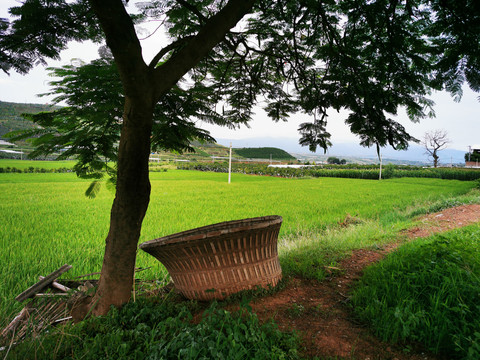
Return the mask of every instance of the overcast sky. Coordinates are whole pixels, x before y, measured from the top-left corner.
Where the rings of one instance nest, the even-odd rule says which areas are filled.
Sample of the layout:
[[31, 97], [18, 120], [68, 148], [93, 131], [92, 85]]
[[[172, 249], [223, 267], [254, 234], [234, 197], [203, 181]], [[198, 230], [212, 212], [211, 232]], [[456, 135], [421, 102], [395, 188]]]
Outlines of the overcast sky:
[[[404, 112], [400, 112], [397, 119], [407, 130], [411, 135], [417, 138], [422, 138], [425, 132], [437, 129], [442, 129], [446, 131], [451, 141], [449, 148], [466, 151], [469, 145], [480, 144], [480, 121], [479, 117], [480, 103], [478, 99], [480, 94], [476, 94], [465, 87], [461, 103], [455, 103], [449, 94], [441, 92], [432, 94], [432, 98], [435, 102], [436, 119], [423, 119], [419, 124], [410, 122]], [[244, 139], [258, 137], [300, 138], [297, 130], [300, 123], [311, 120], [306, 115], [293, 115], [288, 123], [274, 123], [266, 117], [262, 110], [258, 108], [249, 128], [243, 127], [236, 130], [231, 130], [216, 126], [201, 124], [203, 128], [209, 130], [214, 138], [232, 139]], [[0, 101], [28, 103], [48, 103], [52, 98], [36, 96], [49, 91], [48, 82], [52, 80], [43, 66], [37, 66], [29, 74], [24, 76], [11, 72], [9, 76], [0, 72]], [[50, 61], [48, 65], [56, 67], [68, 64], [73, 60], [77, 58], [87, 62], [96, 58], [98, 45], [87, 43], [83, 44], [71, 43], [68, 50], [61, 52], [61, 61]], [[332, 132], [332, 143], [358, 142], [358, 138], [351, 134], [343, 122], [347, 114], [332, 111], [329, 117], [327, 130]], [[142, 43], [147, 61], [160, 48], [160, 44], [165, 42], [165, 38], [156, 34]], [[8, 7], [18, 4], [15, 0], [2, 0], [0, 4], [0, 18], [8, 17]]]

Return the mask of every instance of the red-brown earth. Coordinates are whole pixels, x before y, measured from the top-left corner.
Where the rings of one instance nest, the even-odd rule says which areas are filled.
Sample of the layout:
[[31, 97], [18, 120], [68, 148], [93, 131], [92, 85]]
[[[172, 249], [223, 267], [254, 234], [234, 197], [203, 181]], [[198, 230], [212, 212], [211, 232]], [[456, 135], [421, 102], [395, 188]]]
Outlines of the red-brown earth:
[[[376, 359], [417, 360], [444, 360], [441, 356], [430, 354], [422, 351], [420, 347], [401, 345], [392, 345], [381, 341], [373, 335], [370, 329], [356, 321], [348, 304], [348, 295], [353, 285], [361, 276], [364, 269], [369, 265], [380, 260], [387, 254], [399, 246], [401, 242], [396, 242], [380, 249], [370, 250], [363, 249], [355, 251], [335, 268], [331, 268], [331, 275], [325, 281], [308, 280], [295, 278], [288, 281], [286, 287], [273, 295], [257, 299], [250, 305], [263, 322], [272, 318], [281, 329], [298, 331], [302, 340], [302, 355], [311, 358], [353, 359], [372, 360]], [[413, 239], [464, 226], [480, 221], [480, 204], [455, 207], [422, 217], [416, 227], [406, 231], [407, 238]]]

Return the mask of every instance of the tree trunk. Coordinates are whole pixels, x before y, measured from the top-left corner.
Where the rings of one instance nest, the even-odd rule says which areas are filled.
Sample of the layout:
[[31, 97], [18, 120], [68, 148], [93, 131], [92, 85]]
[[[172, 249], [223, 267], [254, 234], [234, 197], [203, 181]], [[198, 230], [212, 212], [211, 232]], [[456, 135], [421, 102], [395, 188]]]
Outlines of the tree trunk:
[[149, 202], [151, 186], [149, 180], [148, 162], [150, 151], [150, 141], [153, 113], [153, 105], [146, 101], [126, 98], [125, 109], [118, 153], [118, 171], [116, 193], [111, 212], [110, 229], [107, 237], [102, 269], [99, 283], [96, 294], [91, 304], [95, 315], [102, 315], [107, 313], [112, 305], [119, 306], [129, 301], [133, 283], [137, 246], [143, 221]]
[[116, 195], [111, 211], [110, 228], [106, 241], [105, 252], [99, 285], [96, 294], [91, 303], [79, 310], [79, 314], [93, 307], [92, 314], [101, 315], [108, 313], [111, 305], [120, 306], [130, 299], [133, 281], [137, 247], [143, 219], [148, 206], [150, 194], [150, 185], [148, 175], [148, 164], [154, 105], [163, 96], [218, 43], [224, 38], [226, 33], [247, 13], [251, 10], [255, 0], [229, 0], [222, 10], [210, 18], [196, 36], [158, 69], [155, 62], [149, 66], [144, 63], [141, 46], [136, 34], [133, 23], [120, 0], [88, 0], [92, 7], [105, 33], [107, 44], [112, 51], [121, 77], [126, 101], [123, 118], [123, 124], [118, 153], [118, 170]]
[[437, 168], [438, 164], [439, 157], [436, 152], [436, 150], [434, 150], [433, 154], [434, 164], [434, 168]]

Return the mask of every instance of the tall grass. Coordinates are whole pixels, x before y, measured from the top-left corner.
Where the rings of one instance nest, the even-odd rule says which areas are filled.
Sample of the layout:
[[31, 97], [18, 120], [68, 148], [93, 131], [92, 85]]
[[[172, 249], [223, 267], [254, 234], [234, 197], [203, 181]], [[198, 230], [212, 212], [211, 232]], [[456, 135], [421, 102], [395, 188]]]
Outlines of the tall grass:
[[358, 287], [351, 298], [358, 318], [371, 324], [378, 336], [385, 340], [395, 342], [407, 340], [419, 342], [429, 350], [451, 358], [472, 359], [480, 359], [480, 223], [463, 229], [406, 244], [383, 261], [367, 269]]
[[[431, 202], [442, 198], [459, 196], [469, 191], [473, 183], [430, 179], [394, 179], [380, 182], [363, 180], [323, 178], [319, 179], [289, 179], [233, 174], [232, 183], [227, 185], [226, 174], [168, 170], [170, 171], [151, 174], [152, 191], [149, 209], [144, 221], [140, 242], [188, 229], [221, 221], [276, 214], [283, 216], [280, 251], [286, 271], [302, 272], [291, 267], [294, 252], [305, 253], [302, 249], [314, 249], [326, 238], [321, 234], [345, 220], [347, 216], [375, 222], [385, 218], [394, 222], [396, 217], [387, 215], [421, 202]], [[68, 262], [74, 268], [64, 276], [68, 278], [101, 270], [104, 247], [104, 240], [108, 231], [110, 210], [114, 194], [105, 188], [92, 200], [83, 196], [89, 182], [76, 178], [74, 174], [23, 174], [0, 174], [0, 279], [0, 327], [22, 306], [13, 302], [16, 295], [38, 280], [38, 275], [45, 275]], [[137, 276], [147, 279], [160, 279], [166, 276], [166, 271], [156, 259], [141, 251], [137, 255], [137, 267], [152, 267]], [[346, 241], [334, 237], [329, 246], [333, 252]], [[367, 237], [373, 239], [375, 224]], [[324, 247], [318, 247], [317, 254], [321, 254]], [[296, 241], [298, 250], [291, 248]]]
[[380, 221], [371, 219], [365, 220], [354, 220], [345, 228], [339, 227], [330, 227], [323, 231], [301, 231], [296, 234], [292, 234], [282, 237], [279, 241], [279, 256], [284, 274], [295, 275], [310, 279], [323, 280], [330, 271], [331, 267], [336, 267], [339, 261], [356, 249], [365, 248], [372, 248], [377, 249], [392, 241], [396, 237], [398, 230], [402, 226], [398, 223], [391, 223], [390, 226], [384, 226]]

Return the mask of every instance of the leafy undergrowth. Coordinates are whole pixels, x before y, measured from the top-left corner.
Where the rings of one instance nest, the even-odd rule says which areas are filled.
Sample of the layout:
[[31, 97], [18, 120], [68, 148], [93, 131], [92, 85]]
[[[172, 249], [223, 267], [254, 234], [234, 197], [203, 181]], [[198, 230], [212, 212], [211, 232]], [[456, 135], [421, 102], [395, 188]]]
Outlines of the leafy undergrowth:
[[361, 320], [371, 324], [378, 336], [384, 340], [394, 342], [413, 341], [421, 344], [430, 351], [450, 358], [469, 359], [480, 359], [480, 276], [480, 223], [461, 229], [406, 244], [390, 255], [383, 261], [368, 268], [351, 298], [356, 313]]
[[247, 305], [232, 313], [220, 308], [215, 301], [204, 311], [200, 320], [196, 321], [193, 315], [200, 310], [195, 302], [176, 302], [168, 298], [160, 301], [156, 298], [143, 298], [136, 302], [127, 304], [120, 310], [113, 309], [107, 316], [88, 319], [75, 326], [67, 326], [53, 330], [50, 334], [21, 344], [11, 350], [10, 359], [197, 359], [298, 359], [298, 337], [293, 333], [281, 332], [273, 322], [260, 324], [257, 317]]

